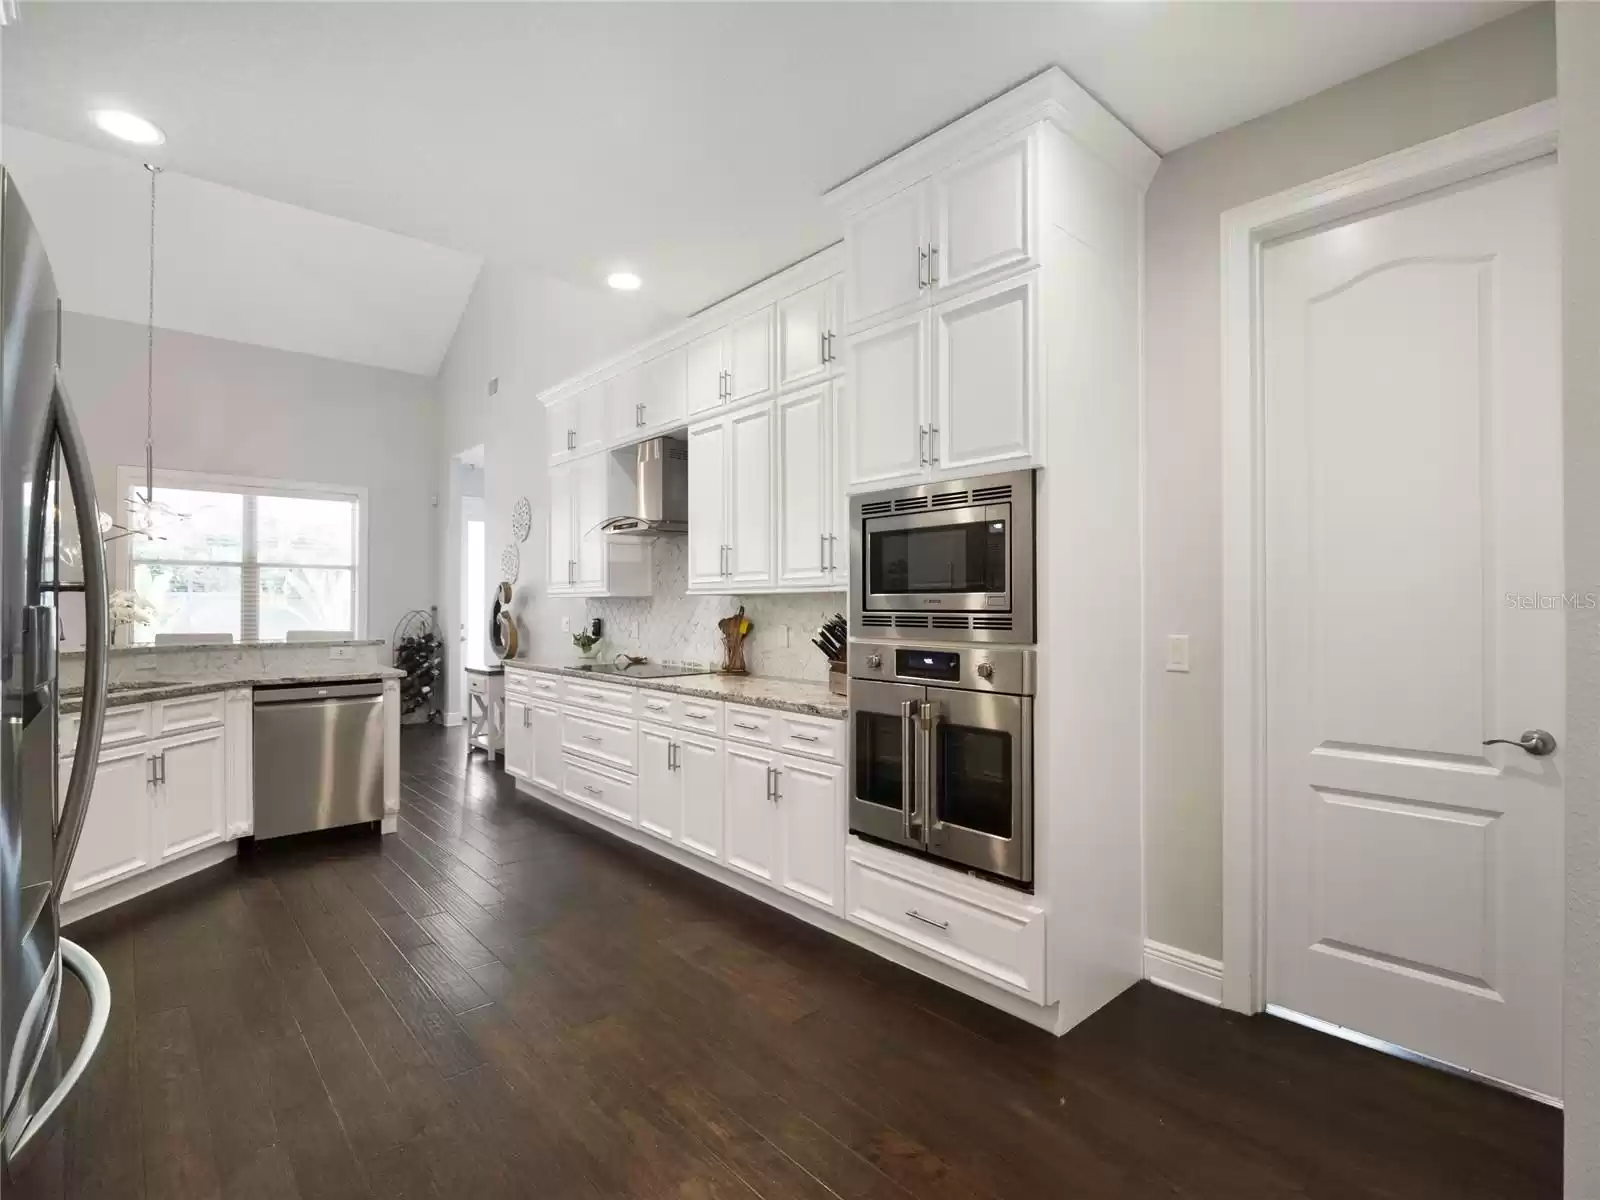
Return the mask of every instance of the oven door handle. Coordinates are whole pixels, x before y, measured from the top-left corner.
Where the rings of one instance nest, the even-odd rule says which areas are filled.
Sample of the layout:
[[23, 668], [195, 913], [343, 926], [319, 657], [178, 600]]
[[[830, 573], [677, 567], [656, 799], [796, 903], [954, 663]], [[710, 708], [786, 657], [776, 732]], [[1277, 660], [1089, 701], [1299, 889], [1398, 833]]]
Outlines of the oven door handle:
[[916, 800], [915, 764], [920, 760], [920, 747], [917, 735], [917, 716], [920, 705], [918, 701], [908, 700], [901, 703], [901, 744], [903, 833], [906, 840], [921, 839], [912, 831], [917, 819]]
[[921, 703], [918, 720], [920, 730], [921, 752], [920, 772], [923, 797], [922, 816], [925, 834], [942, 830], [945, 825], [939, 815], [939, 791], [937, 773], [935, 765], [936, 742], [941, 718], [939, 705], [935, 700]]

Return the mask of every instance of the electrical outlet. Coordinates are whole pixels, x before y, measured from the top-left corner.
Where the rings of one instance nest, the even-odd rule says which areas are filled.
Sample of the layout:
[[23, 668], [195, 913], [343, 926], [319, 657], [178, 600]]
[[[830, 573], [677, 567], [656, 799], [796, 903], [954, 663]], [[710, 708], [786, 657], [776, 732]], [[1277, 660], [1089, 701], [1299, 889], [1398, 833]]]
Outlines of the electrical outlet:
[[775, 626], [774, 633], [775, 642], [778, 648], [787, 649], [790, 647], [790, 627], [785, 624]]
[[348, 646], [334, 646], [329, 648], [329, 656], [330, 660], [339, 661], [352, 661], [355, 657], [355, 648]]
[[571, 618], [568, 616], [563, 616], [561, 620], [561, 628], [564, 633], [571, 633]]
[[640, 638], [640, 626], [639, 622], [636, 618], [628, 621], [626, 625], [626, 635], [631, 643], [637, 646]]

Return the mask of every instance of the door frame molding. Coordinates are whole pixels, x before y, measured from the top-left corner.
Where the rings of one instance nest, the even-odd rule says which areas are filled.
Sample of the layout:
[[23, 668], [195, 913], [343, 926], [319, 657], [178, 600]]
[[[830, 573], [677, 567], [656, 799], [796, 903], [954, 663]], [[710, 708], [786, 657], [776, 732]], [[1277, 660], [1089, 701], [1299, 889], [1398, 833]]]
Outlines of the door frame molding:
[[1331, 222], [1555, 153], [1557, 147], [1558, 105], [1553, 98], [1224, 212], [1221, 217], [1222, 689], [1223, 1006], [1248, 1014], [1265, 1008], [1266, 837], [1266, 650], [1263, 614], [1265, 599], [1265, 452], [1260, 331], [1262, 250], [1267, 244]]

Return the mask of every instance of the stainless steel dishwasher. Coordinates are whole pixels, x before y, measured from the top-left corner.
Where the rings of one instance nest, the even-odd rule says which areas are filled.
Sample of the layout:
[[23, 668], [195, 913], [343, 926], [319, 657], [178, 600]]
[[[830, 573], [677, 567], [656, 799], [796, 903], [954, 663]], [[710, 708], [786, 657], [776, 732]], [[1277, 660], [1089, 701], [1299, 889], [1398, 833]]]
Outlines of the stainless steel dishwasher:
[[383, 819], [384, 727], [382, 681], [365, 681], [257, 687], [254, 693], [253, 796], [254, 834], [257, 840]]

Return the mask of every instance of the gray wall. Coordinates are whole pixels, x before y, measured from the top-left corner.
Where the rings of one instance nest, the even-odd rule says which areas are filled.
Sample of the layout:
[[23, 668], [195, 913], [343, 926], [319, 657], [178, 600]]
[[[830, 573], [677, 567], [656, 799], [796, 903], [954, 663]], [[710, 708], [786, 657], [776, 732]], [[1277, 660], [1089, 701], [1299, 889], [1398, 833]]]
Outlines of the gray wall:
[[[1554, 16], [1544, 3], [1174, 153], [1163, 161], [1146, 199], [1145, 356], [1147, 730], [1145, 773], [1147, 932], [1152, 939], [1219, 959], [1222, 951], [1220, 585], [1220, 214], [1235, 207], [1555, 95]], [[1191, 674], [1164, 672], [1164, 636], [1184, 632], [1191, 634]]]
[[[425, 377], [159, 328], [155, 345], [155, 464], [159, 468], [366, 487], [368, 494], [367, 634], [387, 639], [401, 613], [429, 605], [434, 591], [434, 526], [428, 497], [434, 464], [433, 381]], [[63, 329], [63, 372], [88, 442], [100, 507], [121, 520], [116, 498], [117, 468], [143, 466], [146, 404], [146, 329], [141, 325], [67, 312]], [[68, 634], [81, 643], [81, 621], [75, 629], [67, 612]]]
[[[1566, 586], [1573, 591], [1594, 590], [1600, 583], [1600, 353], [1600, 229], [1595, 220], [1600, 211], [1600, 5], [1563, 4], [1558, 16], [1561, 119], [1560, 162], [1563, 238], [1564, 317]], [[1566, 811], [1567, 898], [1564, 1097], [1565, 1101], [1566, 1196], [1591, 1200], [1600, 1197], [1600, 735], [1600, 622], [1595, 613], [1574, 611], [1569, 617], [1567, 682]]]

